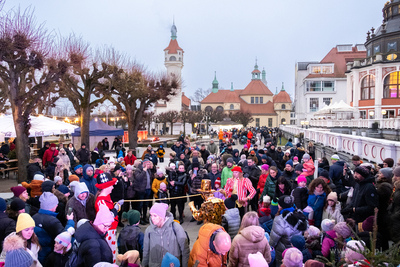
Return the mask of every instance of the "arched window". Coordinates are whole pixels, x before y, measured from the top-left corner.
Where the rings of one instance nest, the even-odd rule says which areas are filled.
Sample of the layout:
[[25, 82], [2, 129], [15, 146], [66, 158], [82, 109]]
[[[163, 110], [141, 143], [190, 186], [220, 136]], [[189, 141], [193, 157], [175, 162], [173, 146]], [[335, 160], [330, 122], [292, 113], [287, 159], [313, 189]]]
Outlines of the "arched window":
[[281, 124], [285, 124], [286, 120], [287, 119], [283, 118], [281, 120]]
[[224, 110], [222, 106], [218, 106], [216, 109], [216, 111], [223, 111]]
[[207, 106], [205, 109], [206, 112], [212, 112], [213, 110], [214, 109], [210, 106]]
[[361, 86], [361, 100], [363, 100], [374, 99], [375, 87], [375, 76], [371, 75], [367, 75], [362, 79]]
[[286, 109], [286, 108], [285, 104], [282, 104], [281, 109]]
[[170, 61], [176, 61], [176, 57], [175, 56], [171, 56], [169, 60]]
[[230, 104], [230, 109], [233, 110], [234, 108], [234, 104]]
[[400, 87], [400, 72], [393, 72], [386, 76], [384, 80], [384, 87], [383, 98], [399, 98], [400, 96], [400, 91], [399, 93]]

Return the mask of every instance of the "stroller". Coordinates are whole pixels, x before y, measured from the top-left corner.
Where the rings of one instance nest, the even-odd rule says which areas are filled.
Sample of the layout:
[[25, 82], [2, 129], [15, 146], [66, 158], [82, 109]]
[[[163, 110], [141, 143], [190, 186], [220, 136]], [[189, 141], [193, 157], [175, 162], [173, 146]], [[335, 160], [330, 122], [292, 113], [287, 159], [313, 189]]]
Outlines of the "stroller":
[[245, 136], [241, 136], [239, 140], [239, 142], [241, 145], [245, 145], [247, 142], [248, 138]]

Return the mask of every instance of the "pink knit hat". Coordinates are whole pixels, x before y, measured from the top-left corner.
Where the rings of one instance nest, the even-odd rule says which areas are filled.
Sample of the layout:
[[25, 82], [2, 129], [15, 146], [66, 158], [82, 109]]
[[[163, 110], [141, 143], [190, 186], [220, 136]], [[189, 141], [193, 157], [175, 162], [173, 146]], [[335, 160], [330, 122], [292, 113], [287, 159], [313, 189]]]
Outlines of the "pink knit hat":
[[168, 205], [164, 203], [155, 203], [150, 210], [150, 214], [154, 213], [155, 214], [161, 217], [161, 218], [165, 218], [167, 209], [168, 209]]
[[110, 224], [113, 222], [114, 222], [114, 216], [113, 214], [106, 205], [100, 205], [99, 208], [99, 210], [96, 215], [93, 225]]
[[264, 163], [261, 167], [261, 169], [265, 170], [266, 171], [270, 170], [269, 169], [269, 165], [265, 164]]
[[296, 248], [289, 248], [288, 250], [287, 248], [285, 255], [283, 259], [283, 263], [285, 266], [286, 267], [302, 267], [303, 265], [303, 256], [301, 251]]
[[345, 256], [348, 261], [353, 263], [354, 262], [363, 260], [366, 258], [359, 252], [364, 252], [365, 248], [364, 246], [364, 242], [361, 241], [351, 240], [347, 242], [346, 247]]
[[300, 175], [299, 177], [298, 175], [297, 182], [298, 183], [303, 182], [307, 182], [307, 180], [305, 176], [304, 175]]
[[260, 252], [258, 252], [254, 254], [249, 254], [248, 256], [249, 266], [252, 267], [268, 267], [268, 264], [263, 256]]

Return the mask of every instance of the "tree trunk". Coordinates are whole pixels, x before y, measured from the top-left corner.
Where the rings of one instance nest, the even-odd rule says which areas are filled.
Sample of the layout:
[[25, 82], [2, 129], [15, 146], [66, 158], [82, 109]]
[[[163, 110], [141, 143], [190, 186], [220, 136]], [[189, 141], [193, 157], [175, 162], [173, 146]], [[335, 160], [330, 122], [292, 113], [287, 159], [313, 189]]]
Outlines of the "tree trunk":
[[186, 122], [183, 121], [183, 126], [184, 130], [183, 135], [184, 133], [184, 137], [186, 137], [186, 126], [185, 128]]
[[173, 124], [175, 123], [171, 122], [170, 121], [171, 129], [171, 135], [173, 135]]
[[18, 183], [25, 181], [27, 176], [27, 168], [26, 168], [29, 163], [30, 156], [29, 141], [29, 136], [28, 138], [29, 130], [29, 123], [28, 119], [23, 117], [21, 114], [20, 107], [15, 105], [13, 109], [14, 124], [17, 138], [16, 139], [16, 153], [18, 161]]
[[[132, 114], [128, 112], [129, 116], [127, 116], [128, 128], [129, 145], [129, 149], [135, 149], [137, 146], [137, 142], [138, 138], [137, 135], [138, 131], [138, 127], [135, 127], [135, 124], [133, 115], [129, 115]], [[136, 155], [136, 157], [139, 157], [139, 155]]]
[[81, 143], [80, 145], [84, 143], [86, 144], [86, 148], [90, 150], [90, 138], [89, 134], [90, 128], [89, 130], [90, 116], [90, 108], [81, 106], [80, 114], [81, 130]]

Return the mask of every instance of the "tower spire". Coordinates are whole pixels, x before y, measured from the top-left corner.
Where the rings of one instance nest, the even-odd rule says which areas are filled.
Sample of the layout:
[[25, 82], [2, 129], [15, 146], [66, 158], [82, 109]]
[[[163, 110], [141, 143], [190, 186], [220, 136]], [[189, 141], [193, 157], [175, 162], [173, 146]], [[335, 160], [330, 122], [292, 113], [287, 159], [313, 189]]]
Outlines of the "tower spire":
[[278, 93], [277, 88], [276, 86], [276, 90], [275, 95]]
[[282, 82], [282, 86], [281, 91], [285, 91], [284, 86], [284, 82]]
[[175, 25], [174, 18], [173, 19], [173, 24], [171, 28], [171, 39], [174, 40], [177, 38], [177, 29]]
[[234, 91], [233, 82], [231, 82], [231, 87], [230, 91]]
[[217, 93], [218, 91], [218, 86], [219, 84], [216, 77], [216, 72], [215, 70], [215, 75], [214, 79], [212, 83], [212, 91], [213, 93]]

